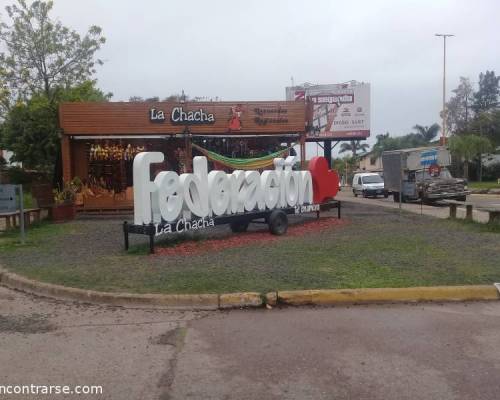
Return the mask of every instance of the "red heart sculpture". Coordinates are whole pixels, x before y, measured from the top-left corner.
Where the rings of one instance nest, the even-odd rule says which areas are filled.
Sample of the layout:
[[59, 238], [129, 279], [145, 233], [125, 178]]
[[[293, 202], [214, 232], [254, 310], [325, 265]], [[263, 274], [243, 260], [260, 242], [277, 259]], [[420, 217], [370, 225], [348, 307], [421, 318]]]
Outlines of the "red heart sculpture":
[[323, 157], [313, 157], [309, 162], [309, 169], [312, 175], [313, 187], [313, 199], [314, 203], [322, 203], [330, 198], [334, 198], [338, 191], [339, 181], [339, 177], [336, 171], [333, 170], [329, 170], [327, 160]]

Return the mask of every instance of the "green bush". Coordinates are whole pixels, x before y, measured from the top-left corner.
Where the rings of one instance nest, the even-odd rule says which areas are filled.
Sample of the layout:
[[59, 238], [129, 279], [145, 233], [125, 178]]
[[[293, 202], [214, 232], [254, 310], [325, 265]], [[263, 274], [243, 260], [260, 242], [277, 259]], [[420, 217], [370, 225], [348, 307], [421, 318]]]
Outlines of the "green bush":
[[49, 177], [43, 173], [35, 171], [26, 170], [20, 167], [15, 166], [11, 167], [3, 168], [1, 172], [2, 178], [2, 183], [16, 184], [25, 186], [30, 187], [33, 182], [46, 182], [50, 181]]

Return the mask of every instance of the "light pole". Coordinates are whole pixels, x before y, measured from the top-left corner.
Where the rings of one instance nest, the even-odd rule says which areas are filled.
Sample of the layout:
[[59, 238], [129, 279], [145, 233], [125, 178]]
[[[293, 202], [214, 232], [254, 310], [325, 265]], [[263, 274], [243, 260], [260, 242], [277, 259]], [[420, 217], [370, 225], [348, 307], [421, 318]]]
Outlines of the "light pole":
[[443, 46], [444, 44], [443, 51], [443, 96], [442, 117], [442, 128], [441, 145], [446, 145], [446, 38], [454, 36], [453, 34], [436, 34], [434, 36], [443, 37]]

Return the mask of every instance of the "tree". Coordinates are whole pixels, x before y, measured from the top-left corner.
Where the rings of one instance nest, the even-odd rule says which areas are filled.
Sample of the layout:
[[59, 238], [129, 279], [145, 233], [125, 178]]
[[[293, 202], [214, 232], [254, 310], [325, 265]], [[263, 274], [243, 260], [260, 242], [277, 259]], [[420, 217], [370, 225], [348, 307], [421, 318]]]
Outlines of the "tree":
[[128, 101], [131, 102], [144, 102], [144, 99], [140, 96], [131, 96]]
[[478, 114], [484, 112], [490, 111], [498, 106], [498, 97], [500, 93], [500, 77], [496, 76], [494, 71], [486, 71], [486, 73], [481, 73], [479, 77], [479, 87], [478, 91], [474, 95], [474, 100], [473, 105], [474, 111]]
[[57, 156], [60, 152], [60, 143], [58, 123], [58, 107], [60, 102], [89, 101], [107, 101], [112, 94], [106, 94], [94, 87], [94, 82], [88, 81], [74, 87], [65, 89], [57, 88], [51, 97], [52, 101], [47, 98], [44, 93], [34, 94], [28, 101], [18, 101], [7, 114], [1, 128], [1, 139], [0, 147], [13, 151], [13, 161], [22, 161], [25, 167], [35, 169], [49, 173], [54, 167]]
[[486, 138], [471, 134], [467, 134], [459, 136], [452, 136], [449, 141], [449, 147], [451, 152], [462, 160], [464, 165], [464, 176], [467, 180], [469, 176], [468, 170], [469, 164], [478, 154], [486, 153], [492, 150], [491, 142]]
[[437, 135], [441, 128], [440, 127], [437, 123], [435, 123], [429, 127], [425, 126], [425, 127], [417, 124], [412, 128], [417, 131], [417, 135], [421, 137], [423, 141], [428, 143], [432, 141]]
[[454, 94], [446, 104], [446, 121], [449, 131], [453, 134], [459, 134], [466, 131], [469, 123], [472, 119], [473, 115], [471, 108], [471, 101], [474, 95], [472, 85], [469, 79], [464, 77], [460, 77], [460, 83], [458, 87], [452, 91]]
[[427, 145], [428, 143], [423, 137], [422, 135], [415, 133], [411, 133], [406, 135], [395, 137], [391, 137], [389, 133], [378, 135], [376, 137], [377, 141], [376, 142], [372, 149], [373, 157], [376, 158], [380, 157], [384, 151], [396, 150], [408, 148], [418, 147]]
[[486, 111], [478, 114], [470, 124], [469, 128], [470, 132], [478, 135], [487, 137], [495, 146], [500, 146], [500, 110], [496, 110]]
[[369, 144], [365, 143], [361, 143], [360, 140], [352, 140], [348, 143], [344, 142], [345, 143], [342, 143], [340, 148], [339, 153], [343, 153], [349, 151], [351, 151], [354, 158], [355, 158], [359, 150], [361, 151], [365, 151], [369, 148]]
[[64, 26], [58, 21], [51, 20], [49, 14], [53, 6], [53, 2], [40, 0], [27, 5], [26, 0], [17, 0], [17, 4], [6, 7], [7, 14], [10, 19], [10, 25], [5, 22], [0, 22], [0, 40], [6, 48], [6, 53], [0, 53], [0, 63], [3, 67], [5, 80], [12, 96], [25, 100], [33, 95], [37, 96], [44, 95], [51, 103], [54, 99], [55, 93], [54, 88], [75, 86], [89, 80], [95, 72], [95, 66], [103, 64], [102, 60], [95, 58], [95, 53], [105, 41], [99, 26], [91, 26], [89, 30], [83, 37], [75, 31]]
[[181, 102], [190, 101], [190, 100], [189, 96], [184, 93], [184, 91], [183, 90], [181, 94], [174, 94], [170, 95], [163, 99], [163, 101], [170, 102]]
[[352, 177], [353, 173], [358, 167], [358, 161], [356, 157], [350, 156], [344, 156], [342, 159], [336, 158], [332, 160], [332, 169], [336, 170], [341, 177], [343, 177], [343, 183], [352, 182]]

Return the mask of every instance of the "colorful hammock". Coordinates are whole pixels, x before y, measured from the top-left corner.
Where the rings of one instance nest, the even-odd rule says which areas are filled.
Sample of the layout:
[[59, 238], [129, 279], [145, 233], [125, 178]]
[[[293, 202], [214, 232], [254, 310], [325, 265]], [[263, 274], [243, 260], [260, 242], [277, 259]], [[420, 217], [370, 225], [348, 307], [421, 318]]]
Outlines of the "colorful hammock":
[[235, 158], [227, 157], [203, 148], [193, 143], [191, 146], [199, 151], [210, 160], [230, 168], [237, 170], [250, 170], [263, 169], [272, 166], [274, 158], [278, 158], [281, 157], [290, 150], [293, 145], [287, 148], [265, 156], [257, 158]]

